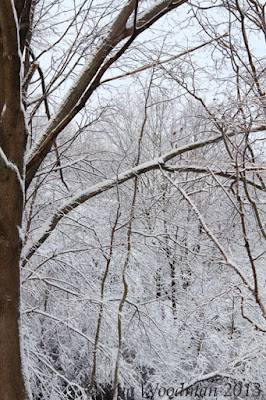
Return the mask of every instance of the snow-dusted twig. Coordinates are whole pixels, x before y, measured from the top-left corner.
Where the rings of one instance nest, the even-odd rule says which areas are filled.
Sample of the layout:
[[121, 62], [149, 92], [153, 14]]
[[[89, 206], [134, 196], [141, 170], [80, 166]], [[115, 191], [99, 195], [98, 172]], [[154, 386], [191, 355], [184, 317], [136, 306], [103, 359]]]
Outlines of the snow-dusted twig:
[[[45, 242], [62, 218], [65, 216], [81, 204], [94, 197], [102, 193], [135, 177], [156, 169], [162, 168], [168, 168], [165, 163], [177, 156], [187, 152], [201, 148], [205, 146], [217, 143], [223, 139], [223, 135], [216, 135], [205, 140], [189, 144], [176, 149], [173, 149], [160, 157], [141, 164], [114, 176], [88, 188], [80, 191], [73, 197], [60, 207], [56, 213], [49, 218], [47, 220], [37, 231], [35, 235], [32, 243], [28, 242], [23, 251], [24, 257], [25, 260], [29, 260], [39, 247]], [[194, 167], [193, 167], [193, 172], [203, 172], [200, 166], [198, 170]], [[229, 172], [228, 177], [234, 178]], [[205, 167], [203, 171], [208, 171]], [[185, 167], [182, 165], [183, 171]]]
[[240, 267], [234, 262], [228, 254], [226, 250], [219, 241], [207, 225], [202, 215], [193, 201], [188, 195], [182, 187], [175, 182], [162, 170], [161, 171], [165, 178], [176, 188], [191, 207], [197, 216], [198, 219], [202, 225], [203, 229], [220, 252], [224, 259], [226, 264], [232, 268], [237, 274], [245, 285], [255, 298], [256, 301], [262, 312], [263, 316], [265, 316], [265, 310], [263, 305], [259, 297], [256, 287], [252, 288], [252, 284], [242, 271]]

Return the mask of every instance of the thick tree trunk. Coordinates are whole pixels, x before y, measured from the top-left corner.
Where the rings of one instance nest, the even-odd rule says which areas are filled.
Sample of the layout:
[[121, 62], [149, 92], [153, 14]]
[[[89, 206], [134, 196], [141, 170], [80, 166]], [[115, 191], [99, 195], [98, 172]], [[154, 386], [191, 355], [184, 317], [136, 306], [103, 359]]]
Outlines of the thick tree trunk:
[[[4, 75], [2, 74], [0, 74], [0, 115], [1, 115], [3, 108], [5, 100], [4, 99]], [[3, 62], [3, 55], [2, 57], [3, 51], [3, 47], [1, 37], [1, 29], [0, 31], [0, 64], [4, 63]]]
[[30, 7], [30, 1], [18, 0], [14, 3], [9, 0], [0, 0], [0, 62], [0, 107], [1, 111], [0, 130], [0, 267], [0, 400], [26, 400], [26, 394], [23, 379], [21, 360], [19, 322], [20, 294], [20, 263], [21, 241], [19, 231], [22, 221], [24, 194], [24, 154], [26, 146], [27, 132], [21, 94], [21, 59], [20, 52], [22, 44], [25, 40], [27, 25], [23, 30], [22, 40], [20, 42], [18, 20], [22, 21], [24, 27]]
[[22, 191], [15, 172], [1, 165], [0, 182], [1, 189], [0, 194], [0, 297], [0, 400], [22, 400], [26, 399], [22, 373], [20, 350], [19, 319], [19, 270], [20, 250], [21, 246], [19, 237], [18, 226], [20, 225], [23, 200]]

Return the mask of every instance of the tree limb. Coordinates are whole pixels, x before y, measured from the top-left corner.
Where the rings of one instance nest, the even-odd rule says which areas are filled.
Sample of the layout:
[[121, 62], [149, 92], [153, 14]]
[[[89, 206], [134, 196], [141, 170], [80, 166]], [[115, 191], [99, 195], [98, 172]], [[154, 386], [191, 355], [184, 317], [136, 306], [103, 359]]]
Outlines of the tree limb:
[[[147, 172], [161, 168], [168, 168], [164, 163], [181, 154], [213, 144], [223, 140], [223, 135], [216, 135], [204, 141], [196, 142], [190, 144], [170, 151], [160, 157], [139, 165], [103, 181], [84, 190], [80, 191], [71, 199], [60, 207], [56, 213], [47, 220], [36, 235], [34, 245], [27, 244], [24, 249], [24, 259], [23, 266], [27, 262], [41, 245], [45, 242], [62, 218], [68, 214], [81, 204], [94, 197], [118, 185]], [[200, 167], [194, 168], [193, 172], [200, 172], [200, 173], [209, 171]], [[229, 172], [227, 178], [235, 179], [235, 177]], [[185, 168], [189, 169], [189, 165]]]
[[[77, 79], [64, 97], [63, 101], [43, 132], [33, 146], [27, 157], [27, 186], [29, 185], [41, 163], [48, 153], [54, 140], [57, 136], [75, 116], [77, 112], [71, 113], [73, 108], [77, 106], [87, 90], [88, 86], [92, 83], [91, 89], [84, 98], [82, 108], [83, 108], [87, 100], [98, 86], [100, 81], [98, 78], [96, 82], [92, 82], [94, 78], [104, 62], [106, 58], [117, 45], [120, 41], [134, 34], [133, 40], [140, 33], [148, 28], [160, 18], [168, 12], [176, 8], [186, 2], [186, 0], [171, 1], [165, 0], [158, 1], [152, 6], [141, 14], [136, 21], [137, 35], [134, 26], [134, 22], [128, 23], [129, 18], [134, 10], [136, 4], [136, 0], [129, 0], [122, 9], [115, 20], [113, 24], [101, 41], [91, 54]], [[101, 71], [100, 78], [109, 67], [108, 61]], [[123, 46], [121, 51], [118, 52], [119, 57], [123, 54], [128, 46]]]

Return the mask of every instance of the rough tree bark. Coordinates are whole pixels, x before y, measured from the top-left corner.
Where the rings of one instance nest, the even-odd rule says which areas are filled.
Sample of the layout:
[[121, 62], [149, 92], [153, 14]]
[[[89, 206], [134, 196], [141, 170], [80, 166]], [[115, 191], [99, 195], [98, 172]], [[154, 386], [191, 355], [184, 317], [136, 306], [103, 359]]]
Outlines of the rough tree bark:
[[[28, 27], [27, 21], [30, 7], [30, 1], [18, 1], [14, 3], [9, 0], [2, 0], [0, 4], [0, 25], [1, 29], [0, 36], [0, 106], [1, 112], [0, 135], [0, 238], [0, 384], [1, 400], [22, 400], [27, 399], [22, 375], [19, 334], [19, 306], [20, 302], [19, 295], [19, 281], [21, 241], [19, 232], [21, 225], [23, 209], [24, 187], [24, 154], [26, 146], [27, 132], [21, 94], [20, 74], [21, 70], [21, 59], [20, 55], [24, 45]], [[22, 28], [19, 33], [19, 21]]]

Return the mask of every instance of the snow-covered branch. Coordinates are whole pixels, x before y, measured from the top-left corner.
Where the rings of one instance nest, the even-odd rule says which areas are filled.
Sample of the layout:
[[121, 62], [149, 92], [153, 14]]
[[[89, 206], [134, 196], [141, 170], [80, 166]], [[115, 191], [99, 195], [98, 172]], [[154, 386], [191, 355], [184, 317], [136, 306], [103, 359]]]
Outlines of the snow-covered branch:
[[[181, 154], [207, 146], [218, 142], [223, 139], [223, 135], [217, 135], [203, 141], [195, 142], [179, 148], [171, 150], [160, 157], [144, 163], [130, 169], [105, 180], [84, 190], [80, 190], [76, 195], [60, 207], [56, 213], [52, 216], [40, 227], [35, 235], [34, 243], [28, 242], [24, 249], [24, 265], [35, 252], [45, 241], [50, 235], [62, 218], [81, 204], [94, 197], [102, 193], [135, 177], [156, 169], [162, 168], [167, 169], [171, 169], [171, 166], [166, 166], [166, 162]], [[184, 171], [191, 171], [199, 173], [209, 172], [207, 168], [187, 165], [189, 166], [185, 166], [175, 167], [175, 170]], [[234, 175], [230, 172], [224, 173], [217, 171], [217, 174], [227, 177], [231, 179], [235, 179]]]
[[35, 235], [35, 243], [31, 244], [28, 242], [23, 251], [25, 260], [29, 260], [35, 252], [45, 241], [50, 235], [61, 219], [78, 206], [88, 200], [110, 189], [115, 186], [123, 183], [139, 175], [159, 168], [159, 166], [164, 166], [166, 161], [170, 160], [178, 155], [218, 142], [222, 140], [222, 135], [216, 135], [204, 141], [196, 142], [190, 144], [176, 149], [174, 149], [160, 157], [139, 165], [103, 181], [87, 189], [79, 191], [74, 197], [60, 207], [58, 211], [43, 224]]
[[185, 191], [182, 187], [175, 182], [166, 174], [162, 171], [163, 174], [168, 181], [176, 188], [191, 207], [195, 213], [203, 228], [207, 235], [215, 245], [220, 252], [226, 264], [232, 268], [237, 274], [245, 285], [255, 298], [257, 303], [261, 310], [264, 317], [266, 316], [264, 306], [259, 296], [256, 286], [257, 285], [253, 286], [249, 279], [243, 272], [240, 267], [236, 263], [230, 256], [226, 250], [214, 234], [206, 223], [202, 215], [197, 207], [193, 201]]
[[[231, 179], [236, 180], [235, 171], [228, 171], [216, 170], [212, 169], [211, 172], [208, 167], [204, 167], [191, 164], [186, 164], [188, 165], [163, 165], [162, 168], [163, 169], [169, 172], [188, 172], [212, 174]], [[259, 184], [251, 180], [246, 179], [246, 183], [258, 189], [263, 190], [263, 187]], [[252, 171], [256, 171], [256, 170], [255, 166], [252, 170]], [[257, 168], [260, 172], [263, 168]]]
[[19, 182], [22, 189], [23, 191], [24, 185], [21, 175], [16, 165], [7, 159], [7, 158], [2, 148], [0, 146], [0, 169], [1, 171], [6, 170], [7, 173], [7, 169], [14, 171], [17, 176]]
[[[92, 82], [97, 73], [102, 66], [103, 68], [100, 75], [100, 78], [110, 66], [108, 62], [103, 65], [106, 58], [117, 45], [117, 44], [134, 33], [133, 22], [127, 24], [129, 19], [136, 7], [136, 0], [129, 0], [121, 10], [113, 23], [99, 44], [92, 52], [80, 73], [64, 98], [60, 106], [30, 150], [27, 156], [27, 185], [30, 183], [42, 161], [51, 148], [53, 142], [57, 136], [74, 117], [77, 113], [85, 104], [88, 99], [98, 86], [99, 82]], [[171, 1], [167, 0], [159, 0], [141, 14], [137, 19], [136, 24], [138, 30], [138, 34], [147, 29], [160, 18], [168, 12], [176, 8], [186, 2], [186, 0]], [[125, 46], [118, 52], [119, 56], [114, 59], [119, 58], [127, 48], [127, 46]], [[82, 106], [73, 111], [80, 102]], [[90, 90], [88, 90], [88, 86], [92, 83]]]

